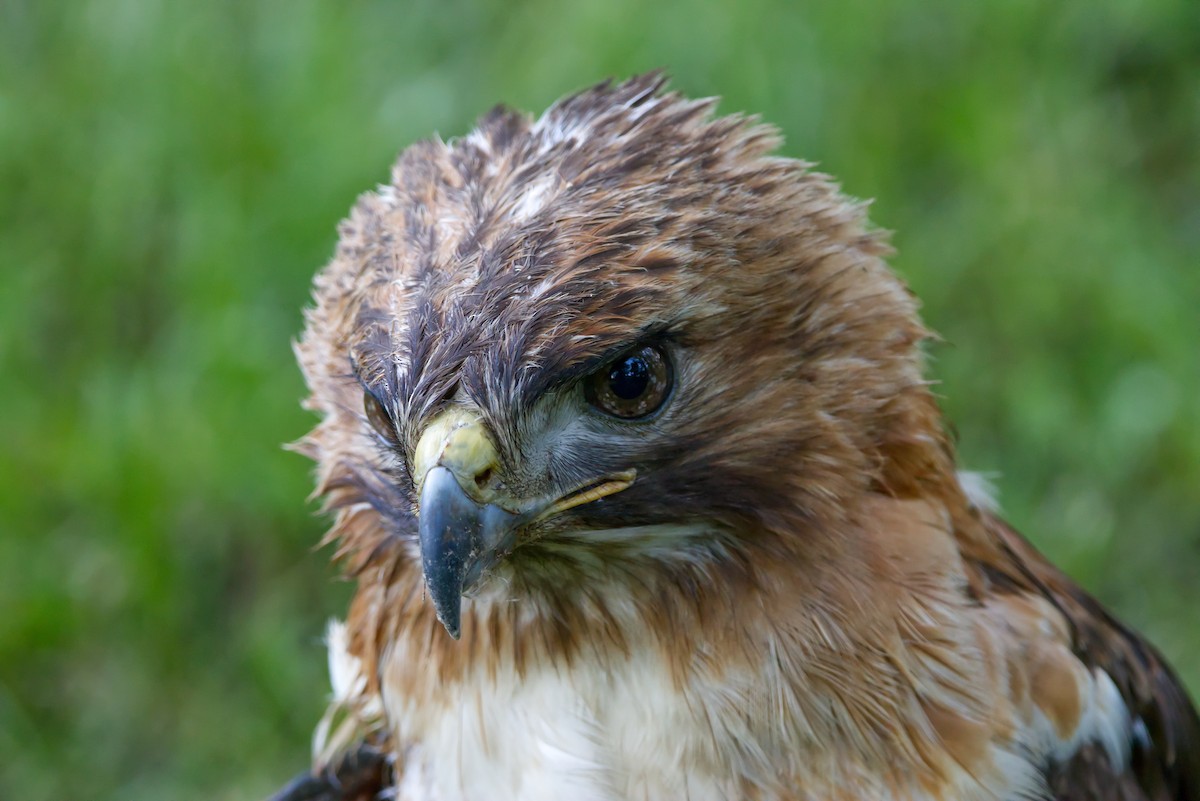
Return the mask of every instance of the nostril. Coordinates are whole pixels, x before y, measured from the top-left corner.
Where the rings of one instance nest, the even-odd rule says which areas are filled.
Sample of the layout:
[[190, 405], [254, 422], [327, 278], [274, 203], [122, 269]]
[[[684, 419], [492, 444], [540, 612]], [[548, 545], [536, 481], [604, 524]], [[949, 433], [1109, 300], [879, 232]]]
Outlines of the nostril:
[[477, 487], [481, 489], [485, 488], [490, 482], [493, 476], [494, 472], [492, 467], [489, 467], [484, 470], [475, 476], [475, 482]]

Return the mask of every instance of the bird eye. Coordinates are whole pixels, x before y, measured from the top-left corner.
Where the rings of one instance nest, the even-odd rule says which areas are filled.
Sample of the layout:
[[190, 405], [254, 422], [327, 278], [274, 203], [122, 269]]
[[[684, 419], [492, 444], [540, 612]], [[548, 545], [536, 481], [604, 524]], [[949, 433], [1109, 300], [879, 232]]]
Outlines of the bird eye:
[[660, 408], [671, 388], [673, 375], [670, 364], [662, 350], [653, 346], [644, 346], [621, 356], [587, 379], [584, 386], [585, 398], [592, 406], [612, 416], [624, 419], [632, 419], [647, 416]]
[[381, 402], [371, 392], [364, 392], [364, 411], [368, 421], [377, 434], [392, 445], [399, 445], [399, 439], [392, 421]]

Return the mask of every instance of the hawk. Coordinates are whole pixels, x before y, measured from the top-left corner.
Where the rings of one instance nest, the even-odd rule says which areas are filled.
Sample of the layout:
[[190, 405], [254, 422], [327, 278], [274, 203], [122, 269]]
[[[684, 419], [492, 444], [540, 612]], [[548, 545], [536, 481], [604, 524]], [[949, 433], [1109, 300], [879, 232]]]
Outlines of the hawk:
[[317, 462], [317, 491], [336, 518], [328, 538], [358, 586], [346, 620], [329, 629], [336, 704], [319, 730], [318, 772], [279, 797], [395, 797], [412, 801], [605, 801], [655, 799], [779, 801], [1200, 798], [1200, 722], [1180, 682], [1150, 643], [1120, 623], [1001, 520], [978, 479], [961, 472], [923, 368], [921, 345], [929, 336], [912, 295], [885, 263], [889, 245], [834, 183], [803, 162], [776, 156], [777, 132], [744, 116], [715, 117], [713, 100], [685, 100], [655, 74], [599, 85], [559, 101], [538, 119], [499, 108], [460, 140], [419, 142], [401, 155], [388, 184], [362, 196], [341, 228], [335, 257], [318, 276], [298, 355], [321, 423], [297, 447]]

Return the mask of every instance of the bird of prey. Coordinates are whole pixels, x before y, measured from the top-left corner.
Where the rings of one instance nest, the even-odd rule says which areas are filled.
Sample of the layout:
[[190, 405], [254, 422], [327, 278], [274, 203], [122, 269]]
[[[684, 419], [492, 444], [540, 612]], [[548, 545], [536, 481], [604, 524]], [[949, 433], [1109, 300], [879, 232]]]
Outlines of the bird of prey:
[[[497, 108], [460, 140], [419, 142], [401, 155], [387, 184], [361, 197], [343, 224], [334, 259], [318, 276], [298, 354], [320, 422], [297, 446], [317, 462], [317, 491], [336, 518], [328, 537], [358, 587], [344, 623], [330, 624], [335, 708], [319, 729], [321, 771], [279, 797], [391, 797], [412, 801], [601, 801], [665, 799], [771, 801], [1085, 799], [1139, 801], [1200, 798], [1200, 723], [1183, 687], [1155, 648], [1103, 609], [1001, 520], [979, 480], [961, 471], [923, 367], [922, 342], [930, 336], [904, 283], [886, 266], [887, 240], [826, 175], [776, 154], [777, 132], [745, 116], [714, 116], [714, 100], [686, 100], [649, 75], [582, 90], [536, 117]], [[342, 777], [365, 767], [375, 778]]]

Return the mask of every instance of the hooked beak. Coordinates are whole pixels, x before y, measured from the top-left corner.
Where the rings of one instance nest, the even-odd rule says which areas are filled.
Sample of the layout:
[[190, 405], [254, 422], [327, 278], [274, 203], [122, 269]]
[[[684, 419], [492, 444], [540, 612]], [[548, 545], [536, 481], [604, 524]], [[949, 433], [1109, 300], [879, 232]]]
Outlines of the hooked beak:
[[461, 595], [490, 567], [511, 549], [520, 517], [494, 504], [480, 504], [467, 495], [453, 472], [448, 467], [436, 466], [426, 474], [420, 496], [419, 537], [424, 576], [439, 620], [456, 640], [460, 635]]
[[422, 434], [415, 451], [413, 476], [417, 483], [419, 498], [418, 532], [424, 576], [439, 620], [455, 640], [461, 636], [461, 595], [512, 546], [520, 516], [498, 505], [500, 494], [492, 486], [498, 466], [497, 452], [478, 415], [464, 407], [454, 406], [435, 418]]
[[498, 479], [499, 461], [497, 451], [479, 415], [468, 407], [454, 406], [435, 417], [423, 433], [415, 449], [412, 471], [419, 497], [418, 532], [424, 578], [438, 618], [454, 639], [461, 637], [461, 596], [479, 581], [481, 576], [515, 548], [518, 529], [525, 525], [627, 488], [637, 474], [631, 470], [601, 478], [557, 499], [517, 499], [506, 493]]

